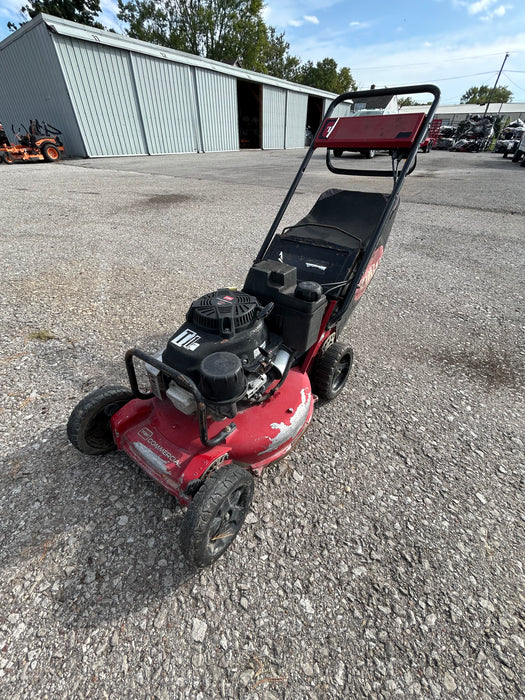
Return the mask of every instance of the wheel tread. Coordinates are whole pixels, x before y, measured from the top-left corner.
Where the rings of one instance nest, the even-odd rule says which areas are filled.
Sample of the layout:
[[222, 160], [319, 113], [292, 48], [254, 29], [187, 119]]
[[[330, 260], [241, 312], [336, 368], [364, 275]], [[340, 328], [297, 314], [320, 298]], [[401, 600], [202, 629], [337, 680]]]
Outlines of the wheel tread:
[[353, 353], [351, 348], [336, 341], [328, 348], [318, 360], [314, 368], [312, 379], [312, 385], [314, 392], [318, 395], [320, 399], [327, 401], [334, 399], [342, 390], [346, 381], [335, 391], [333, 388], [333, 379], [334, 367], [348, 352], [350, 355], [350, 365], [348, 371], [348, 375], [351, 369], [353, 358]]
[[90, 447], [85, 438], [85, 433], [86, 427], [89, 422], [97, 413], [105, 407], [114, 403], [127, 402], [133, 398], [132, 392], [126, 387], [119, 385], [111, 385], [100, 388], [94, 391], [79, 402], [70, 415], [67, 425], [67, 434], [68, 438], [75, 448], [84, 453], [93, 455], [100, 454], [116, 449], [116, 446], [108, 446], [108, 449], [95, 449]]
[[248, 510], [253, 494], [253, 478], [251, 473], [235, 464], [229, 464], [222, 467], [211, 475], [195, 495], [184, 517], [180, 533], [180, 543], [183, 554], [191, 565], [201, 567], [209, 565], [225, 552], [227, 548], [211, 561], [203, 545], [211, 519], [229, 493], [237, 486], [247, 485], [249, 492], [246, 510]]

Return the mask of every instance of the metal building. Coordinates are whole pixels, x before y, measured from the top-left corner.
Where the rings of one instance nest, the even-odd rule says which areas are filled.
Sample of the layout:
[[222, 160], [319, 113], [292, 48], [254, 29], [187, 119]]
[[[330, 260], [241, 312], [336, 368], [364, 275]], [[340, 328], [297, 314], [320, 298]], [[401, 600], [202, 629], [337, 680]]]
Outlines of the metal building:
[[[283, 149], [304, 147], [306, 126], [315, 131], [328, 104], [334, 96], [329, 93], [199, 57], [41, 14], [0, 43], [0, 70], [3, 88], [0, 95], [0, 119], [8, 133], [35, 118], [60, 128], [68, 154], [86, 157], [161, 154], [212, 151], [232, 151], [243, 148]], [[350, 109], [350, 105], [341, 105], [340, 115]]]

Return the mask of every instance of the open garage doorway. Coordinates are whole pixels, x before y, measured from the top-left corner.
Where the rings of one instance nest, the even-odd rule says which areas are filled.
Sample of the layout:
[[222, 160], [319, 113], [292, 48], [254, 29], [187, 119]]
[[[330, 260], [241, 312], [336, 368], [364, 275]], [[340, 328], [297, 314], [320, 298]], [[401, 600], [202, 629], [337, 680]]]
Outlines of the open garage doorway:
[[320, 97], [309, 95], [308, 97], [306, 129], [310, 131], [314, 136], [321, 123], [324, 109], [324, 101], [322, 97]]
[[261, 108], [262, 102], [261, 98], [262, 86], [256, 83], [242, 80], [237, 80], [237, 92], [239, 135], [240, 142], [238, 146], [242, 149], [261, 149]]

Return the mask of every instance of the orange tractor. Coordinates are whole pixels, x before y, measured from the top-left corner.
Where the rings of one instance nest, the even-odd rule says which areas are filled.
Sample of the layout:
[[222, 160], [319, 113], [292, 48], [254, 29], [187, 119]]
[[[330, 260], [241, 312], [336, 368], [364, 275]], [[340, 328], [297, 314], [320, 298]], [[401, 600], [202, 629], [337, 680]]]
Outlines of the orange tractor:
[[23, 132], [17, 132], [12, 128], [18, 142], [12, 145], [3, 127], [0, 123], [0, 158], [4, 163], [45, 161], [50, 162], [58, 161], [64, 151], [64, 147], [59, 137], [61, 133], [58, 129], [45, 123], [41, 124], [36, 120], [30, 120], [29, 130], [22, 126]]

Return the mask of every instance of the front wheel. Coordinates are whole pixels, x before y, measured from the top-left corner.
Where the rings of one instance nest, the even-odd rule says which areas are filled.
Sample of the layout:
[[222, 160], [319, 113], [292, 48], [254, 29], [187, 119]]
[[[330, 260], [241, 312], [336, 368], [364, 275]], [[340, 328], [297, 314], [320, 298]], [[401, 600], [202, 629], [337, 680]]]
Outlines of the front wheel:
[[352, 348], [335, 341], [319, 359], [314, 367], [311, 379], [313, 391], [318, 395], [321, 400], [330, 401], [337, 397], [344, 387], [349, 376], [353, 362], [353, 352]]
[[41, 148], [41, 152], [45, 161], [50, 162], [55, 162], [59, 160], [60, 156], [60, 152], [54, 144], [50, 143], [45, 143]]
[[9, 165], [14, 163], [14, 159], [11, 153], [7, 152], [5, 152], [2, 157], [4, 163]]
[[133, 398], [132, 392], [124, 386], [107, 386], [96, 390], [80, 401], [72, 412], [67, 425], [67, 434], [70, 441], [80, 452], [90, 455], [98, 455], [107, 453], [116, 449], [110, 423], [111, 417], [121, 408]]
[[334, 157], [339, 158], [341, 158], [343, 154], [343, 149], [334, 149], [333, 152]]
[[253, 497], [254, 487], [254, 480], [251, 473], [234, 464], [229, 464], [222, 467], [208, 477], [193, 499], [187, 510], [181, 526], [180, 539], [182, 552], [190, 564], [197, 567], [204, 567], [212, 564], [222, 555], [234, 540], [243, 524]]

